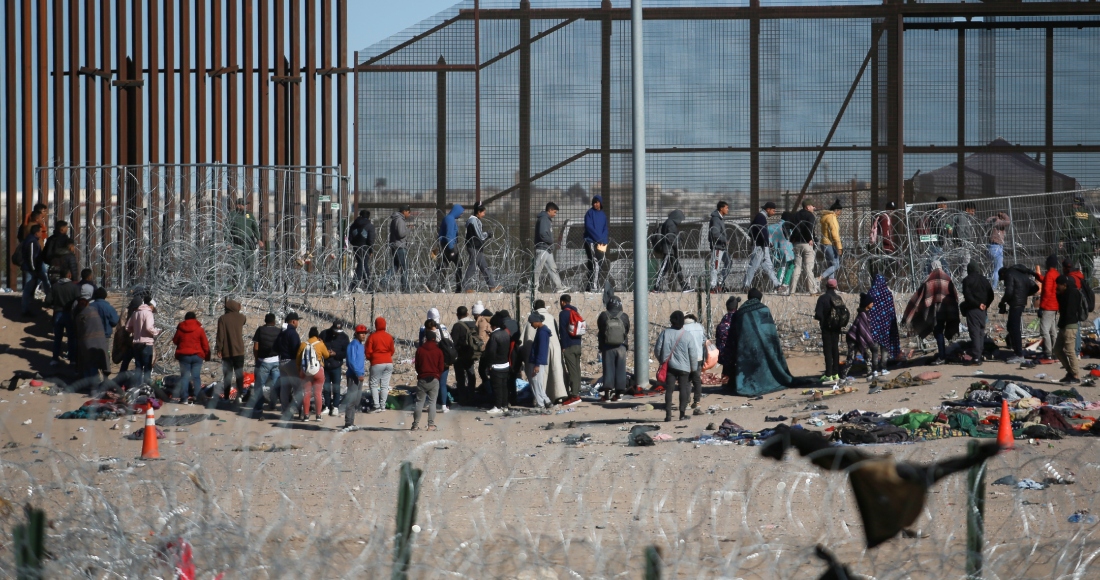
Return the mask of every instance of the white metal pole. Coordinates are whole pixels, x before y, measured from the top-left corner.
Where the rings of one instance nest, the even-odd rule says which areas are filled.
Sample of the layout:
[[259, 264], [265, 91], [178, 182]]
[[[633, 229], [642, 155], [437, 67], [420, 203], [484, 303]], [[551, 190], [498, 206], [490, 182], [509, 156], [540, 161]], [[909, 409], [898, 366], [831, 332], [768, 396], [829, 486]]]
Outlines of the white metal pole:
[[634, 246], [633, 258], [634, 264], [634, 310], [635, 384], [643, 388], [648, 386], [649, 363], [648, 330], [648, 260], [646, 202], [645, 135], [643, 56], [642, 0], [632, 0], [631, 14], [632, 48], [633, 184]]

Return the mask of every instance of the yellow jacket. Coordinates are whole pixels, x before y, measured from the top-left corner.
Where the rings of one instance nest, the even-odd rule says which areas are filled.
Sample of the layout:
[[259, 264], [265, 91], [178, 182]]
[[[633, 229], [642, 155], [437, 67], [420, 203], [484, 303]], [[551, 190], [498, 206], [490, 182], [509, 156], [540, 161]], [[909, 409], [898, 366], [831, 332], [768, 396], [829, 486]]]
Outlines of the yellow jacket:
[[823, 212], [820, 222], [822, 233], [822, 243], [826, 245], [833, 245], [839, 253], [843, 248], [840, 235], [840, 230], [838, 220], [834, 211], [827, 210]]
[[308, 344], [313, 344], [317, 357], [320, 359], [319, 362], [323, 363], [325, 359], [329, 358], [331, 355], [323, 342], [318, 337], [313, 337], [302, 343], [300, 345], [296, 355], [296, 361], [300, 370], [301, 368], [301, 363], [303, 354]]

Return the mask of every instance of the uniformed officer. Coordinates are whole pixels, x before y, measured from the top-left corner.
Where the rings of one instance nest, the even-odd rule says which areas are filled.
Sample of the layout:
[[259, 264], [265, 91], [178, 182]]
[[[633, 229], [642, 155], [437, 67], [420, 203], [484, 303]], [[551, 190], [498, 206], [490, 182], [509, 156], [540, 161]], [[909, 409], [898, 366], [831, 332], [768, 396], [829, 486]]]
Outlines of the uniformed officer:
[[1066, 253], [1073, 262], [1080, 265], [1086, 281], [1091, 281], [1094, 269], [1094, 245], [1100, 237], [1100, 223], [1096, 218], [1085, 206], [1085, 199], [1081, 196], [1074, 196], [1072, 212], [1068, 215], [1063, 226], [1062, 241]]
[[234, 261], [243, 271], [243, 275], [251, 287], [255, 289], [254, 271], [256, 266], [255, 259], [255, 252], [257, 248], [263, 248], [264, 244], [260, 237], [260, 232], [257, 221], [247, 210], [244, 199], [239, 197], [236, 201], [236, 209], [230, 214], [230, 238], [233, 244]]

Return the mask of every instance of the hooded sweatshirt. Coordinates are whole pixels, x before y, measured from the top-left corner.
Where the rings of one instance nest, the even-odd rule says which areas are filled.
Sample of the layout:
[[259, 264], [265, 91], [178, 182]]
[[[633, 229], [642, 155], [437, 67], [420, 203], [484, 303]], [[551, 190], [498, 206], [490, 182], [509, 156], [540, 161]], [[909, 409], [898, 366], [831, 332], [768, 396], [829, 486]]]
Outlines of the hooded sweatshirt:
[[376, 241], [376, 230], [369, 218], [365, 217], [357, 217], [349, 229], [349, 243], [354, 247], [370, 247], [374, 245]]
[[365, 356], [371, 365], [388, 364], [392, 364], [395, 350], [394, 338], [386, 331], [386, 321], [382, 316], [375, 319], [375, 330], [369, 336], [365, 345]]
[[[435, 342], [438, 344], [442, 339], [451, 339], [451, 336], [446, 326], [441, 321], [441, 316], [439, 310], [433, 307], [428, 310], [427, 315], [428, 319], [433, 320], [437, 325], [436, 338]], [[417, 345], [424, 344], [426, 328], [422, 325], [419, 332]]]
[[684, 221], [684, 213], [680, 210], [674, 210], [668, 214], [668, 219], [662, 224], [660, 233], [663, 235], [663, 241], [668, 249], [676, 248], [679, 234], [679, 225]]
[[423, 380], [439, 380], [445, 368], [443, 353], [436, 342], [428, 341], [418, 347], [414, 356], [414, 367], [417, 373], [417, 378]]
[[1057, 255], [1052, 255], [1047, 258], [1046, 264], [1047, 270], [1041, 279], [1042, 287], [1040, 302], [1040, 310], [1049, 311], [1059, 311], [1059, 305], [1057, 296], [1056, 283], [1057, 279], [1060, 275], [1058, 270], [1059, 266]]
[[366, 372], [365, 345], [357, 339], [352, 339], [345, 350], [347, 366], [347, 376], [358, 378], [362, 378]]
[[395, 211], [391, 216], [391, 220], [389, 228], [389, 244], [391, 248], [397, 249], [407, 247], [406, 240], [408, 233], [408, 227], [405, 218], [403, 214]]
[[[607, 215], [602, 210], [598, 210], [590, 207], [587, 211], [584, 218], [584, 240], [586, 243], [601, 244], [607, 244], [609, 240], [609, 227]], [[592, 203], [599, 201], [602, 209], [603, 200], [601, 196], [597, 195], [592, 198]]]
[[320, 336], [330, 354], [326, 359], [324, 365], [326, 370], [333, 372], [339, 371], [344, 362], [350, 339], [346, 333], [342, 330], [337, 330], [331, 327], [320, 332]]
[[994, 292], [988, 279], [982, 274], [981, 269], [977, 262], [971, 261], [967, 267], [967, 275], [962, 282], [963, 303], [959, 306], [962, 314], [984, 305], [987, 309], [994, 299]]
[[439, 240], [440, 246], [446, 249], [454, 249], [457, 239], [458, 232], [457, 229], [457, 218], [465, 211], [462, 205], [455, 204], [447, 215], [443, 219], [439, 227]]
[[538, 214], [536, 220], [534, 236], [535, 250], [549, 250], [553, 244], [553, 230], [552, 219], [547, 211], [543, 211]]
[[225, 313], [218, 320], [216, 339], [216, 350], [219, 357], [226, 358], [241, 356], [246, 354], [243, 336], [243, 327], [248, 319], [240, 312], [241, 306], [239, 302], [227, 298], [224, 303]]
[[726, 250], [728, 243], [728, 239], [725, 228], [724, 221], [724, 217], [719, 210], [715, 209], [710, 215], [710, 220], [708, 234], [708, 238], [712, 249], [717, 250]]
[[832, 245], [839, 253], [843, 248], [840, 235], [840, 230], [837, 215], [833, 210], [827, 210], [822, 213], [821, 221], [822, 237], [822, 243], [825, 245]]
[[750, 226], [751, 236], [756, 247], [770, 247], [771, 243], [768, 228], [768, 219], [767, 212], [762, 209], [756, 215], [753, 219]]
[[147, 304], [141, 304], [127, 322], [127, 329], [131, 335], [133, 344], [142, 345], [153, 345], [157, 333], [154, 324], [153, 308]]
[[197, 319], [186, 319], [178, 324], [172, 342], [176, 347], [175, 358], [191, 355], [198, 356], [208, 362], [212, 356], [205, 330]]

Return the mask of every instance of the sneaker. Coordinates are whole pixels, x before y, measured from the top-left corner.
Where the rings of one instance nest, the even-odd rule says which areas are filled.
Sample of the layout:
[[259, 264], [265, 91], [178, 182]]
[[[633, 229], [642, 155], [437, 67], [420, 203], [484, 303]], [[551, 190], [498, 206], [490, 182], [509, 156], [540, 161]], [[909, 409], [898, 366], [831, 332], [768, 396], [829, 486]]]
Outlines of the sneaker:
[[359, 430], [358, 426], [354, 425], [348, 425], [341, 429], [340, 432], [345, 433], [351, 432]]
[[562, 406], [570, 406], [575, 405], [581, 402], [581, 399], [578, 397], [571, 397], [562, 402]]
[[380, 408], [376, 408], [371, 411], [371, 413], [382, 413], [384, 409]]
[[335, 408], [333, 407], [329, 407], [328, 412], [329, 410], [329, 416], [335, 416]]
[[890, 373], [890, 371], [883, 369], [885, 370], [883, 370], [879, 372], [879, 376], [888, 376]]
[[413, 423], [410, 428], [411, 431], [415, 431], [419, 430], [418, 424], [417, 423]]
[[1021, 356], [1014, 356], [1006, 360], [1006, 363], [1011, 364], [1022, 364], [1027, 362], [1025, 358]]
[[705, 414], [705, 412], [700, 408], [696, 407], [693, 411], [692, 414], [696, 416], [700, 416]]
[[322, 419], [320, 414], [317, 415], [316, 414], [313, 420], [315, 422], [322, 422]]
[[621, 394], [617, 392], [616, 392], [608, 399], [612, 402], [616, 402], [620, 400], [621, 396]]
[[936, 366], [944, 365], [947, 361], [944, 359], [936, 358], [936, 359], [932, 361], [931, 365]]
[[450, 412], [449, 411], [449, 407], [447, 405], [443, 405], [441, 408], [441, 412], [444, 413]]
[[831, 376], [827, 375], [822, 375], [819, 380], [820, 383], [829, 383], [832, 378]]
[[1081, 380], [1077, 377], [1068, 375], [1058, 382], [1065, 384], [1079, 384]]
[[493, 407], [493, 408], [487, 411], [487, 414], [494, 415], [498, 415], [503, 413], [504, 411], [497, 407]]

